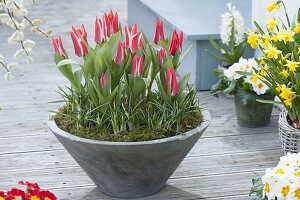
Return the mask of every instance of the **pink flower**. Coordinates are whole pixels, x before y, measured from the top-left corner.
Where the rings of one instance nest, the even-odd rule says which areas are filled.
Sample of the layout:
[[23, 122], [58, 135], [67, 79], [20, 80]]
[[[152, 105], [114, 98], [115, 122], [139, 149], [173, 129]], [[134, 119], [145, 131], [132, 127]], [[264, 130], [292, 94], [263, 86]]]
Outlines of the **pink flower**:
[[126, 27], [125, 25], [125, 38], [126, 38], [125, 42], [126, 46], [130, 49], [132, 53], [135, 53], [141, 46], [142, 42], [141, 40], [142, 36], [142, 32], [141, 32], [137, 30], [137, 26], [135, 23], [135, 25], [131, 27]]
[[114, 34], [118, 32], [119, 28], [119, 22], [118, 15], [117, 13], [113, 13], [111, 10], [109, 14], [105, 13], [104, 14], [103, 18], [106, 25], [106, 37], [109, 37]]
[[[87, 54], [88, 53], [88, 49], [87, 44], [88, 46], [87, 37], [87, 33], [83, 24], [82, 25], [79, 29], [77, 29], [72, 26], [72, 31], [70, 33], [73, 43], [74, 47], [75, 53], [77, 56], [81, 57]], [[83, 38], [83, 42], [82, 40]]]
[[62, 42], [61, 37], [57, 37], [59, 38], [54, 39], [56, 38], [52, 38], [52, 41], [55, 53], [58, 54], [64, 58], [68, 57], [66, 56], [66, 52], [63, 46]]
[[107, 77], [106, 73], [103, 73], [101, 76], [100, 81], [100, 85], [102, 89], [105, 85], [107, 81]]
[[182, 46], [183, 36], [183, 32], [180, 33], [180, 37], [177, 33], [175, 29], [172, 34], [171, 43], [169, 49], [171, 55], [175, 56], [175, 55], [177, 51], [178, 48], [181, 52]]
[[97, 15], [95, 22], [95, 33], [94, 40], [96, 43], [100, 43], [100, 44], [106, 40], [106, 25], [103, 19], [104, 18], [100, 19]]
[[123, 60], [125, 56], [125, 42], [119, 41], [117, 49], [116, 58], [115, 56], [115, 61], [117, 64], [121, 64], [121, 63]]
[[179, 93], [179, 88], [176, 77], [176, 73], [173, 67], [172, 67], [168, 69], [166, 73], [166, 87], [167, 91], [169, 86], [170, 86], [171, 94], [173, 96], [177, 95], [178, 91]]
[[154, 38], [154, 43], [157, 44], [158, 44], [158, 43], [160, 40], [164, 40], [165, 39], [164, 36], [163, 22], [157, 18], [156, 21], [156, 26]]
[[136, 55], [133, 57], [132, 70], [132, 75], [135, 76], [142, 76], [143, 70], [143, 57], [141, 56]]
[[166, 54], [166, 50], [162, 48], [161, 48], [158, 53], [158, 62], [160, 67], [162, 67], [164, 63], [164, 61]]

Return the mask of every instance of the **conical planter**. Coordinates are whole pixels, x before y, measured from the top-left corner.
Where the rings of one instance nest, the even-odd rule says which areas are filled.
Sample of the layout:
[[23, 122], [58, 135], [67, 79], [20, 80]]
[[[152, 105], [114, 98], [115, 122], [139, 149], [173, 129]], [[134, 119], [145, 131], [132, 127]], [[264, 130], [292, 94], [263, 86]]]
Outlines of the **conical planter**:
[[146, 196], [156, 193], [162, 189], [166, 182], [198, 140], [210, 123], [211, 119], [210, 115], [207, 111], [203, 111], [203, 115], [204, 121], [196, 128], [186, 133], [168, 138], [150, 141], [140, 142], [119, 142], [97, 141], [78, 137], [68, 133], [58, 128], [52, 116], [48, 121], [48, 125], [50, 129], [61, 143], [101, 191], [111, 196], [123, 198], [134, 198]]
[[[238, 124], [239, 125], [244, 127], [255, 128], [267, 126], [269, 124], [272, 112], [273, 104], [265, 103], [261, 103], [254, 100], [254, 101], [249, 102], [245, 103], [241, 101], [238, 94], [235, 94], [234, 97], [236, 112]], [[274, 100], [274, 95], [270, 94], [266, 94], [262, 95], [250, 94], [255, 96], [255, 99], [272, 100]]]

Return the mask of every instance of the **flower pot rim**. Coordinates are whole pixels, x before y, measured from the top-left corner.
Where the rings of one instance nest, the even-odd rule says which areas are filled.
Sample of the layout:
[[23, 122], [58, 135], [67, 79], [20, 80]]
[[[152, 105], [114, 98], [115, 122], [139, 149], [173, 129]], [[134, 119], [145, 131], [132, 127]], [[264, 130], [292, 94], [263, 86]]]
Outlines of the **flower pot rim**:
[[92, 144], [109, 145], [113, 146], [115, 145], [124, 146], [143, 145], [147, 145], [163, 143], [178, 140], [184, 140], [189, 137], [196, 134], [202, 130], [207, 128], [211, 122], [211, 117], [210, 113], [206, 110], [202, 110], [203, 120], [199, 126], [187, 132], [177, 135], [165, 138], [153, 140], [146, 141], [130, 142], [119, 142], [107, 141], [95, 140], [79, 137], [75, 135], [69, 133], [59, 128], [55, 122], [54, 117], [55, 114], [50, 114], [47, 121], [47, 124], [50, 130], [55, 133], [61, 136], [69, 139], [73, 141], [88, 143]]

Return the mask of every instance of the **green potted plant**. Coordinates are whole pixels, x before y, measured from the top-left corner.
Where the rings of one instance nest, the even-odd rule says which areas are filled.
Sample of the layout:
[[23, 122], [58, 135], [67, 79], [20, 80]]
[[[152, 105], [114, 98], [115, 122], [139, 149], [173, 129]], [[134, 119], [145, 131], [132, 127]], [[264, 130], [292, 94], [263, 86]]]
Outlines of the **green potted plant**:
[[257, 102], [257, 99], [273, 100], [274, 96], [269, 89], [267, 85], [258, 79], [258, 74], [250, 76], [246, 76], [238, 72], [250, 73], [255, 70], [259, 73], [261, 70], [258, 65], [255, 59], [253, 58], [248, 59], [240, 58], [239, 62], [234, 64], [227, 69], [223, 71], [216, 71], [216, 75], [218, 76], [219, 80], [216, 84], [212, 86], [211, 93], [217, 95], [221, 90], [226, 95], [234, 95], [234, 99], [237, 117], [238, 124], [241, 126], [250, 127], [260, 127], [268, 125], [270, 119], [273, 106], [263, 103]]
[[243, 55], [247, 44], [245, 40], [245, 27], [244, 20], [240, 12], [236, 8], [235, 6], [230, 3], [227, 3], [227, 8], [228, 6], [229, 11], [221, 15], [220, 40], [219, 44], [210, 36], [208, 37], [209, 41], [212, 46], [219, 54], [219, 55], [209, 50], [207, 50], [209, 54], [221, 62], [221, 63], [217, 68], [222, 71], [226, 69], [235, 63], [239, 61], [239, 60]]
[[95, 19], [95, 47], [90, 46], [84, 24], [79, 28], [72, 27], [71, 37], [73, 42], [76, 56], [83, 57], [83, 63], [79, 64], [69, 59], [68, 55], [63, 46], [61, 38], [52, 38], [55, 51], [55, 61], [59, 70], [70, 82], [71, 86], [66, 89], [60, 91], [64, 104], [48, 121], [49, 128], [101, 191], [109, 195], [122, 198], [132, 198], [150, 195], [159, 191], [203, 133], [211, 121], [209, 113], [200, 109], [198, 103], [195, 90], [188, 85], [189, 73], [178, 82], [176, 76], [176, 70], [188, 52], [182, 53], [182, 45], [183, 33], [178, 34], [175, 29], [171, 36], [165, 38], [161, 21], [157, 19], [154, 42], [149, 42], [145, 35], [138, 29], [137, 25], [125, 27], [123, 32], [116, 13], [111, 12]]
[[[248, 43], [254, 48], [259, 48], [263, 54], [259, 60], [260, 64], [264, 70], [264, 72], [257, 77], [268, 86], [273, 93], [277, 96], [279, 100], [273, 101], [260, 100], [260, 102], [283, 105], [284, 109], [281, 113], [279, 119], [279, 134], [282, 145], [285, 152], [298, 153], [300, 149], [300, 86], [300, 57], [300, 9], [292, 22], [290, 19], [283, 1], [275, 1], [268, 7], [268, 11], [271, 12], [275, 9], [279, 9], [283, 8], [286, 17], [285, 21], [275, 17], [271, 17], [266, 23], [266, 29], [262, 28], [257, 22], [254, 22], [257, 28], [258, 32], [250, 32], [248, 38]], [[258, 71], [254, 70], [253, 73], [244, 74], [251, 76]]]

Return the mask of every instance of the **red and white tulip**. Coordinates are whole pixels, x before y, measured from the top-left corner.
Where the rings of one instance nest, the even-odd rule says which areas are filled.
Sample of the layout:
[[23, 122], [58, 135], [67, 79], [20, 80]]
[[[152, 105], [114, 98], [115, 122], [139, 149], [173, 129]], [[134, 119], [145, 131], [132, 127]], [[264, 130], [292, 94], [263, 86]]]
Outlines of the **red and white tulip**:
[[125, 42], [126, 46], [130, 49], [132, 53], [134, 53], [139, 50], [142, 44], [142, 32], [138, 31], [137, 29], [137, 25], [135, 24], [134, 26], [130, 27], [125, 26]]
[[183, 32], [179, 33], [181, 34], [179, 36], [176, 30], [174, 30], [172, 34], [170, 48], [169, 46], [169, 51], [172, 56], [176, 56], [175, 55], [178, 49], [181, 51], [182, 49], [183, 36]]
[[156, 21], [156, 26], [154, 38], [154, 43], [157, 44], [159, 44], [157, 43], [161, 40], [164, 40], [165, 39], [164, 35], [163, 22], [157, 18]]
[[143, 72], [143, 56], [136, 55], [133, 57], [132, 66], [132, 75], [135, 76], [142, 76]]
[[54, 39], [56, 38], [52, 38], [52, 41], [55, 53], [60, 55], [61, 56], [65, 59], [67, 57], [66, 52], [63, 46], [63, 44], [61, 38], [62, 37], [57, 37], [59, 38]]
[[77, 56], [81, 57], [87, 54], [88, 52], [88, 48], [87, 33], [83, 24], [82, 24], [80, 28], [76, 29], [73, 25], [72, 27], [72, 31], [70, 33], [73, 43], [74, 47], [75, 53]]
[[168, 90], [170, 86], [171, 95], [173, 96], [176, 96], [179, 91], [179, 87], [177, 82], [176, 73], [173, 67], [172, 67], [168, 69], [166, 73], [166, 89]]

